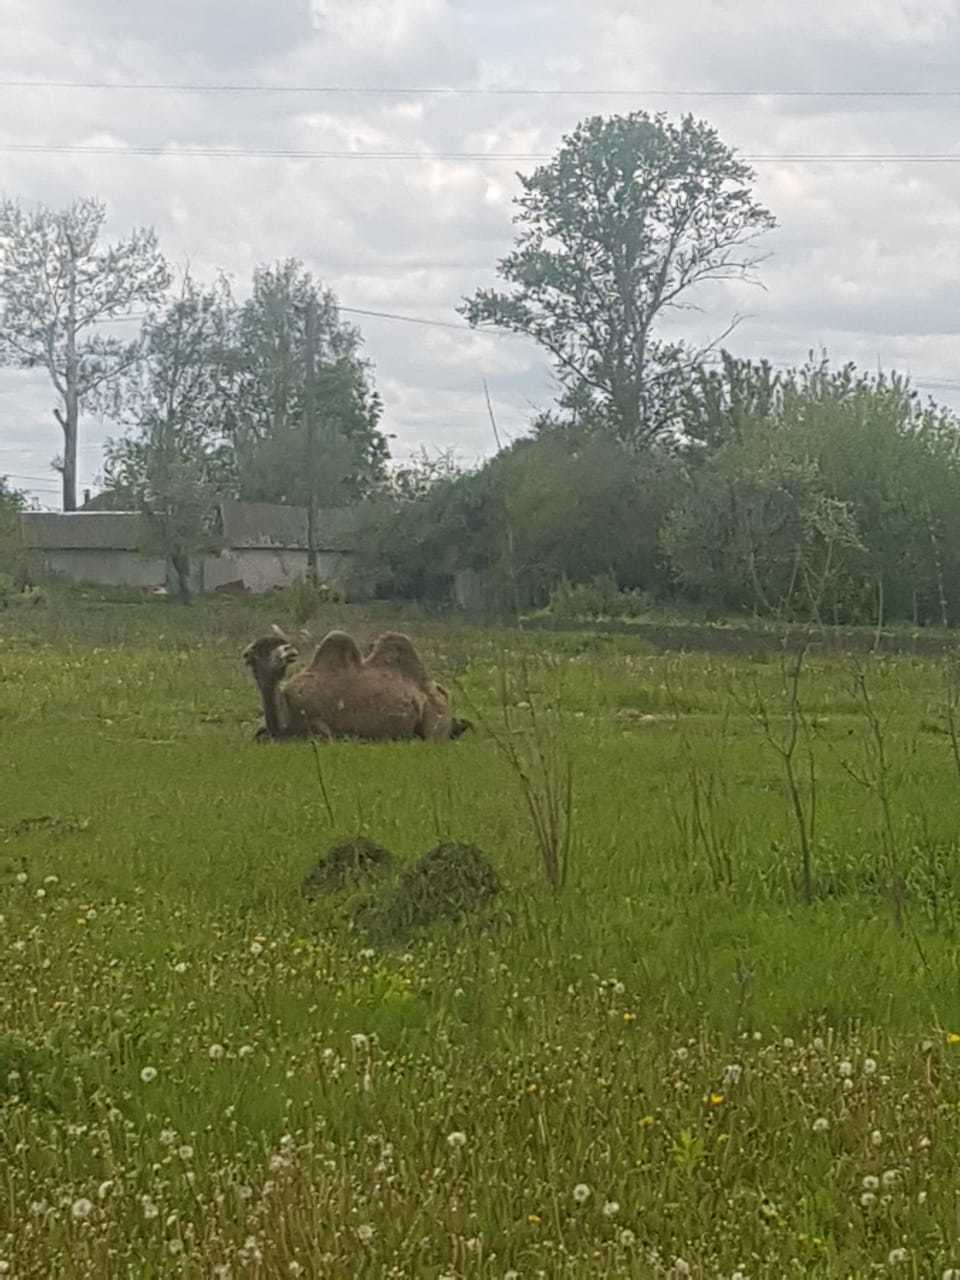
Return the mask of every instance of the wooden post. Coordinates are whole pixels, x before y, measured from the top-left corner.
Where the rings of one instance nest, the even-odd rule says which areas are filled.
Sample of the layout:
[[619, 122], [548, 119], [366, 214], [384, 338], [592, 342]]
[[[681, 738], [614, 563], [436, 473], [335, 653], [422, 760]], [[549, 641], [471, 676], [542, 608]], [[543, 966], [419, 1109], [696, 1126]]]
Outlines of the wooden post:
[[315, 299], [312, 293], [307, 303], [305, 342], [304, 415], [304, 424], [307, 455], [306, 462], [306, 472], [308, 488], [307, 509], [307, 579], [316, 585], [317, 579], [316, 521], [317, 510], [316, 493], [317, 486], [316, 463], [316, 442], [317, 430], [315, 405], [316, 325], [316, 308]]

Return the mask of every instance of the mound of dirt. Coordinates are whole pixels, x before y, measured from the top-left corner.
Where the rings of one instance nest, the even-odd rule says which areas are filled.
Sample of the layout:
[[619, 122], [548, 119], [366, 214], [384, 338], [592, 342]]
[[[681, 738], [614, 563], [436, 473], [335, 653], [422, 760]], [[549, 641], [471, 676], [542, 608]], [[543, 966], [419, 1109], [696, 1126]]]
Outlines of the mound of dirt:
[[432, 849], [401, 875], [395, 894], [370, 922], [387, 934], [395, 935], [442, 920], [455, 920], [484, 906], [500, 892], [500, 881], [489, 858], [473, 844], [442, 843]]
[[305, 896], [313, 896], [323, 893], [331, 893], [375, 879], [383, 878], [391, 872], [394, 860], [390, 851], [363, 836], [357, 836], [332, 846], [326, 855], [304, 880], [301, 887]]

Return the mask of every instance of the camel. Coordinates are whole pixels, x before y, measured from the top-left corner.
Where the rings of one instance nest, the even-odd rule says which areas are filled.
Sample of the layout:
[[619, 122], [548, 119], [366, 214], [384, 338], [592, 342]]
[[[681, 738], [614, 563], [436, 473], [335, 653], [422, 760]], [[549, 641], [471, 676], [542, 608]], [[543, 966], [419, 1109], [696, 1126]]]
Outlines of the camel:
[[269, 634], [246, 647], [243, 656], [260, 690], [266, 723], [256, 737], [271, 739], [311, 737], [329, 741], [335, 739], [398, 740], [418, 738], [438, 742], [460, 736], [470, 725], [465, 721], [452, 719], [448, 691], [430, 679], [408, 636], [391, 632], [381, 636], [365, 658], [351, 636], [341, 631], [331, 631], [319, 645], [310, 664], [287, 680], [286, 673], [299, 655], [297, 649], [276, 625]]

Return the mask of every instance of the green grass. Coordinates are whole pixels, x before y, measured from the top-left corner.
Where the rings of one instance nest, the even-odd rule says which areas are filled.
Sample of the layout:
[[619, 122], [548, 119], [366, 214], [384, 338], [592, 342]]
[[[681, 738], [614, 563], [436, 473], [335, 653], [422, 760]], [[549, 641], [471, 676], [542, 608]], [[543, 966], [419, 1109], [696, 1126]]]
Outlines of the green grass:
[[[861, 658], [882, 725], [890, 821], [869, 786], [875, 757], [850, 664], [840, 657], [811, 661], [801, 686], [815, 768], [814, 902], [805, 905], [782, 769], [750, 711], [761, 700], [777, 733], [789, 712], [778, 660], [652, 654], [639, 639], [482, 631], [398, 615], [470, 714], [497, 727], [499, 674], [527, 663], [535, 714], [555, 705], [574, 772], [574, 843], [569, 885], [556, 897], [545, 888], [521, 787], [486, 730], [449, 745], [254, 745], [258, 703], [237, 655], [281, 602], [213, 601], [191, 608], [70, 594], [0, 615], [0, 1254], [14, 1277], [505, 1277], [939, 1276], [960, 1264], [955, 1171], [960, 1113], [960, 784], [942, 724], [943, 673], [935, 661]], [[442, 838], [474, 842], [493, 858], [505, 892], [491, 912], [376, 947], [351, 924], [350, 898], [304, 901], [299, 881], [335, 840], [358, 831], [390, 848], [405, 867]], [[365, 640], [399, 617], [384, 606], [363, 614], [331, 607], [319, 626], [345, 623]], [[533, 744], [529, 711], [513, 708], [522, 742]]]

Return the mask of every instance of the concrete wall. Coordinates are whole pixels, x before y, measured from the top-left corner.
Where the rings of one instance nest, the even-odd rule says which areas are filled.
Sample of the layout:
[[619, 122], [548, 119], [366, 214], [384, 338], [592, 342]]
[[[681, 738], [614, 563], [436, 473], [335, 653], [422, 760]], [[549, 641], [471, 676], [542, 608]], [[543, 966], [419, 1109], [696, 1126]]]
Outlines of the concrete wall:
[[[224, 584], [241, 580], [249, 591], [259, 593], [291, 585], [307, 574], [307, 552], [300, 550], [289, 551], [268, 549], [228, 549], [215, 556], [207, 557], [204, 563], [203, 581], [206, 590], [211, 591]], [[317, 558], [319, 581], [338, 585], [349, 574], [351, 557], [343, 554], [319, 552]]]
[[145, 558], [135, 551], [87, 549], [59, 549], [40, 552], [47, 571], [73, 583], [117, 587], [148, 588], [165, 586], [167, 581], [166, 563], [162, 558]]

